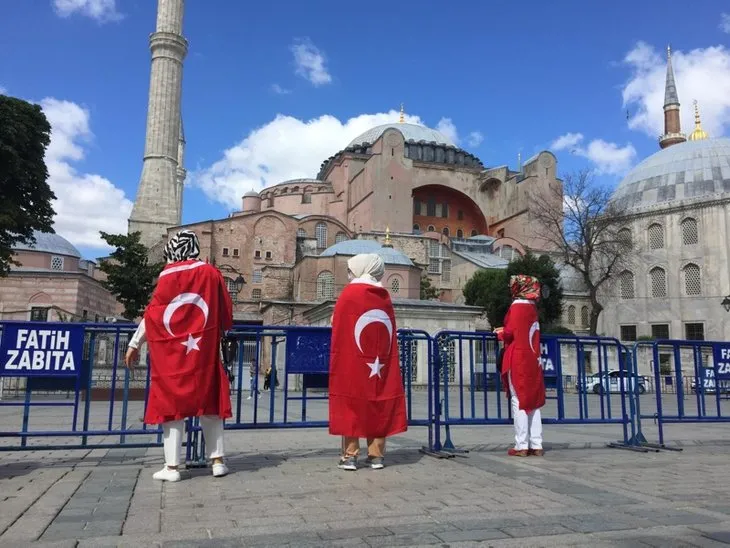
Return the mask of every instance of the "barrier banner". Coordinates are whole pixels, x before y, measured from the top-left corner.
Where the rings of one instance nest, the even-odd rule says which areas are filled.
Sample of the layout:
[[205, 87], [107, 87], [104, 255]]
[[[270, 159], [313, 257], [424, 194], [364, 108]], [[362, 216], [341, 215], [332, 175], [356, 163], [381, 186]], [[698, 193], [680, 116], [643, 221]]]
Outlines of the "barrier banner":
[[540, 363], [544, 373], [544, 376], [549, 377], [553, 377], [557, 376], [557, 372], [556, 368], [558, 348], [558, 340], [554, 338], [548, 338], [544, 336], [541, 337], [540, 346], [541, 350]]
[[717, 371], [717, 378], [720, 380], [730, 380], [730, 344], [717, 343], [713, 345], [714, 361]]
[[47, 377], [58, 376], [77, 377], [81, 372], [85, 328], [83, 324], [63, 324], [45, 325], [38, 323], [9, 323], [4, 325], [0, 342], [0, 376], [32, 377], [37, 376]]

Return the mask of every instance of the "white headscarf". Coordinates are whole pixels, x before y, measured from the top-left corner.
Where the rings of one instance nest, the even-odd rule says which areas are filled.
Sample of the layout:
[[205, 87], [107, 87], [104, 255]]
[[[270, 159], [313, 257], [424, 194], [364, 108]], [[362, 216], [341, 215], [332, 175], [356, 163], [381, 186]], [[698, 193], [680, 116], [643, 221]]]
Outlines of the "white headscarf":
[[378, 254], [359, 254], [349, 259], [347, 263], [349, 271], [353, 274], [356, 279], [362, 279], [373, 282], [379, 282], [385, 274], [385, 267], [383, 259]]

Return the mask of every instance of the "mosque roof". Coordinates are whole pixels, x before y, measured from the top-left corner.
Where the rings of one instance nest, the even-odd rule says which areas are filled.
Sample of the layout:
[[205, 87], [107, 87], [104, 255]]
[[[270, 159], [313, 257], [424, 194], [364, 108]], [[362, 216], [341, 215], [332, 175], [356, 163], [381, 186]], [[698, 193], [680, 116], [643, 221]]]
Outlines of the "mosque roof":
[[440, 132], [434, 129], [419, 125], [401, 122], [380, 125], [372, 128], [371, 128], [354, 139], [349, 143], [347, 148], [377, 141], [387, 129], [394, 129], [400, 132], [406, 141], [418, 141], [431, 142], [448, 146], [456, 146], [454, 142]]
[[391, 247], [383, 247], [379, 242], [372, 240], [356, 239], [354, 240], [346, 240], [335, 244], [324, 250], [320, 255], [324, 257], [337, 255], [350, 256], [366, 253], [374, 253], [379, 255], [387, 265], [413, 266], [412, 261], [403, 253]]
[[638, 210], [657, 205], [683, 200], [714, 196], [725, 193], [730, 193], [730, 139], [726, 138], [711, 139], [688, 141], [670, 146], [651, 155], [630, 171], [620, 184], [613, 196], [612, 201], [622, 210]]
[[16, 244], [13, 249], [19, 251], [32, 251], [50, 253], [57, 255], [72, 256], [70, 257], [81, 258], [81, 254], [76, 247], [67, 240], [58, 234], [35, 231], [34, 234], [36, 241], [35, 245], [28, 245], [21, 243]]

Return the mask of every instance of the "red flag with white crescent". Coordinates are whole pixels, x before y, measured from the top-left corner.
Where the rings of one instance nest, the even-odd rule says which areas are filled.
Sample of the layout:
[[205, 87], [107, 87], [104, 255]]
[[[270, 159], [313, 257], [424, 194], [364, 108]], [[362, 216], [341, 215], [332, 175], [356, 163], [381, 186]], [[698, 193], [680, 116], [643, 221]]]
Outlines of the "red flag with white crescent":
[[371, 284], [354, 282], [346, 286], [336, 303], [333, 316], [329, 379], [329, 430], [331, 434], [352, 437], [371, 438], [391, 436], [408, 430], [404, 390], [400, 368], [394, 309], [387, 289]]
[[146, 424], [158, 424], [194, 416], [211, 415], [227, 418], [232, 416], [228, 379], [220, 360], [220, 339], [222, 331], [232, 328], [232, 304], [220, 271], [212, 265], [198, 260], [188, 260], [167, 265], [161, 273], [150, 303], [144, 313], [145, 333], [150, 354], [151, 380], [145, 418]]

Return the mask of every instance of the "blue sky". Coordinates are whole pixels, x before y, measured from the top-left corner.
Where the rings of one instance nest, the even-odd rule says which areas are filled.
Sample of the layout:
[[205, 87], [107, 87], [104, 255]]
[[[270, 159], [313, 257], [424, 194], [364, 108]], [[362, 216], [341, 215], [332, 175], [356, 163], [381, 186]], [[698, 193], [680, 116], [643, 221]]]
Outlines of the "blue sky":
[[[369, 126], [396, 117], [400, 103], [421, 123], [443, 129], [488, 165], [517, 164], [518, 151], [525, 158], [551, 146], [558, 157], [561, 174], [582, 167], [595, 167], [604, 183], [616, 184], [628, 168], [658, 149], [666, 43], [672, 42], [685, 130], [691, 131], [692, 99], [698, 99], [706, 127], [713, 137], [725, 134], [730, 123], [730, 16], [730, 6], [720, 1], [668, 2], [495, 2], [407, 3], [371, 1], [367, 5], [317, 0], [306, 2], [248, 2], [229, 0], [188, 0], [183, 31], [191, 46], [184, 71], [183, 112], [187, 141], [186, 162], [189, 173], [183, 220], [187, 222], [222, 217], [235, 208], [242, 192], [294, 176], [314, 176], [320, 163]], [[91, 256], [99, 253], [97, 230], [123, 231], [141, 171], [150, 65], [148, 35], [154, 30], [156, 2], [147, 0], [26, 0], [4, 3], [0, 29], [0, 85], [8, 94], [43, 103], [55, 131], [48, 157], [52, 185], [59, 196], [57, 230]], [[296, 52], [321, 65], [317, 70], [297, 70]]]

